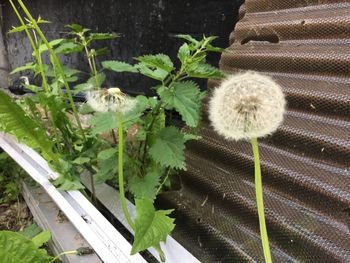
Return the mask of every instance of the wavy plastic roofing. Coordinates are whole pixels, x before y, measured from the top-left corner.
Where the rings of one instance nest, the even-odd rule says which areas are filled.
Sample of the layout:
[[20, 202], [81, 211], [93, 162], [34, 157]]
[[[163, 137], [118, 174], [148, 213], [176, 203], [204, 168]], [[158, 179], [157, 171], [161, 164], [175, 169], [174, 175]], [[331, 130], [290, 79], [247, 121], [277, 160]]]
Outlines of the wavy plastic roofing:
[[[283, 124], [274, 135], [262, 140], [260, 144], [267, 225], [274, 262], [350, 262], [350, 174], [349, 170], [350, 144], [350, 1], [328, 0], [247, 0], [240, 12], [241, 19], [230, 37], [231, 45], [228, 52], [221, 55], [220, 67], [231, 74], [241, 70], [256, 70], [271, 76], [282, 85], [288, 101], [288, 110]], [[205, 117], [202, 132], [203, 140], [190, 143], [187, 151], [188, 171], [181, 175], [182, 190], [163, 194], [162, 206], [177, 207], [177, 229], [173, 236], [203, 262], [263, 262], [255, 200], [253, 162], [251, 147], [248, 142], [228, 142], [215, 134]], [[209, 82], [209, 90], [216, 86], [217, 82]]]

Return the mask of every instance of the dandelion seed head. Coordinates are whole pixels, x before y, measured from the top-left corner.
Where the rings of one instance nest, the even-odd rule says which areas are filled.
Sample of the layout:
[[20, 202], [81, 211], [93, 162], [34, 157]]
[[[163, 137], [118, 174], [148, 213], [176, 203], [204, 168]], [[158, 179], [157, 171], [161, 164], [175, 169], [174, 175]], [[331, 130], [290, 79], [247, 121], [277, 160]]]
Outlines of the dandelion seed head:
[[269, 77], [253, 72], [249, 71], [247, 72], [231, 76], [224, 81], [219, 87], [215, 89], [209, 104], [209, 118], [216, 132], [228, 139], [235, 140], [255, 138], [263, 137], [274, 132], [282, 122], [286, 103], [283, 93], [279, 85]]
[[136, 105], [136, 100], [132, 98], [121, 92], [120, 88], [110, 88], [106, 90], [98, 90], [88, 91], [86, 94], [86, 98], [87, 102], [95, 111], [100, 112], [119, 112], [123, 114], [127, 112], [132, 110]]

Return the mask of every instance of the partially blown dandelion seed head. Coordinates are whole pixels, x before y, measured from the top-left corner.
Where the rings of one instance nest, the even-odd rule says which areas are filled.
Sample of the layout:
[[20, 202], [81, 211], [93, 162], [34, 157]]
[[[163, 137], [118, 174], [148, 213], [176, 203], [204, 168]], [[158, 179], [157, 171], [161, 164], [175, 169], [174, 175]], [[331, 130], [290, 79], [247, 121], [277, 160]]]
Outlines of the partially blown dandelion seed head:
[[253, 72], [249, 71], [244, 73], [231, 76], [224, 81], [219, 87], [215, 89], [209, 104], [209, 118], [216, 132], [228, 139], [238, 140], [263, 137], [274, 132], [282, 122], [286, 103], [283, 93], [279, 85], [269, 77]]
[[86, 94], [86, 98], [87, 102], [92, 108], [94, 110], [98, 112], [116, 112], [125, 113], [132, 110], [136, 105], [136, 100], [132, 98], [121, 92], [120, 88], [110, 88], [106, 90], [98, 90], [88, 91]]

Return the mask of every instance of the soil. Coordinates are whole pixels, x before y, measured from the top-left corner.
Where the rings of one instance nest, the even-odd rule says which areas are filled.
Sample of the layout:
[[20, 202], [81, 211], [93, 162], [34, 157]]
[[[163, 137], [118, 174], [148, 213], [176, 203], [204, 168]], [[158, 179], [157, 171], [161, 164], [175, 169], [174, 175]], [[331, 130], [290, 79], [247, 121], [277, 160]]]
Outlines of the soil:
[[29, 209], [24, 201], [20, 201], [18, 202], [8, 203], [0, 205], [0, 230], [22, 231], [20, 230], [22, 230], [33, 223], [33, 219]]

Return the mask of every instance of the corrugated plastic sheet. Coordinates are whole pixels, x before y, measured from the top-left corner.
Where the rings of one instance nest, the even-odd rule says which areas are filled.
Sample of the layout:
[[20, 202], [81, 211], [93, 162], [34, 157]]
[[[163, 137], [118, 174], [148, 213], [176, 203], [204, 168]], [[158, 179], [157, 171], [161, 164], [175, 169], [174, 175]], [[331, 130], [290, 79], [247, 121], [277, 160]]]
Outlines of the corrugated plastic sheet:
[[[350, 174], [349, 170], [350, 144], [350, 1], [330, 0], [249, 0], [241, 7], [240, 20], [230, 38], [231, 45], [228, 51], [222, 54], [220, 67], [231, 74], [241, 70], [255, 70], [271, 76], [282, 86], [288, 101], [288, 109], [283, 124], [274, 135], [260, 141], [265, 203], [267, 224], [274, 262], [350, 262]], [[205, 116], [202, 131], [203, 140], [189, 143], [187, 153], [188, 171], [181, 175], [182, 190], [163, 194], [162, 206], [177, 207], [177, 229], [173, 235], [204, 262], [263, 262], [255, 198], [253, 164], [251, 148], [249, 142], [227, 142], [213, 131]], [[219, 84], [212, 80], [209, 85], [209, 91]]]

